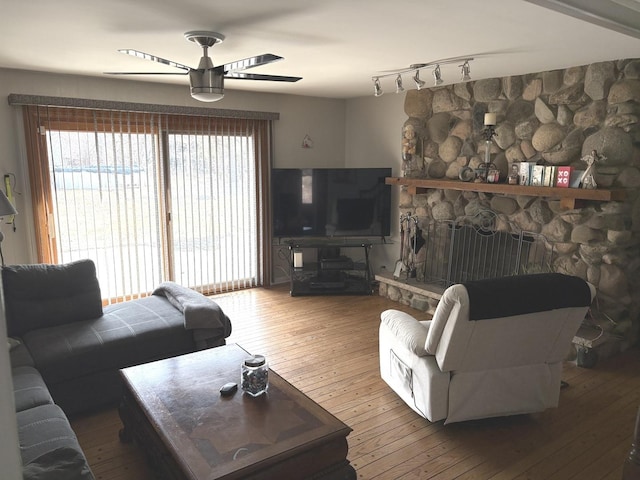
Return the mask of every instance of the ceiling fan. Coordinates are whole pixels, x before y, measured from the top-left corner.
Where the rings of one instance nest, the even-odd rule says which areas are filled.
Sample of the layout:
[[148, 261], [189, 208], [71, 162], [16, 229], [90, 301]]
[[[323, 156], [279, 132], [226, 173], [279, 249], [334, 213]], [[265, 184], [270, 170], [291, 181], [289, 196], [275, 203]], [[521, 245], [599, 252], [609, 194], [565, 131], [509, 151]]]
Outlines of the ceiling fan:
[[132, 75], [153, 74], [176, 75], [189, 75], [191, 96], [197, 100], [207, 102], [212, 102], [222, 99], [224, 95], [224, 79], [266, 80], [288, 82], [295, 82], [301, 79], [300, 77], [244, 73], [244, 70], [282, 60], [283, 57], [271, 54], [264, 54], [229, 63], [216, 67], [208, 55], [208, 48], [224, 41], [225, 36], [217, 32], [205, 31], [189, 31], [184, 34], [186, 39], [202, 47], [203, 53], [197, 68], [192, 68], [182, 64], [133, 49], [121, 49], [119, 52], [140, 58], [157, 62], [183, 70], [182, 72], [104, 72], [108, 74]]

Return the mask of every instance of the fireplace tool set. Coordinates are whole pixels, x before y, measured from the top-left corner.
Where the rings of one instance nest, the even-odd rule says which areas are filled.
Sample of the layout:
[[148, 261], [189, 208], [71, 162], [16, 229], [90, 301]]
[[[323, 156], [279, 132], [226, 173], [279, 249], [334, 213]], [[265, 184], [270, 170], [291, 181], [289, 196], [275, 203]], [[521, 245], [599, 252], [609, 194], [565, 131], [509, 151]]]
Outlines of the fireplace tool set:
[[408, 212], [400, 216], [400, 229], [401, 245], [400, 260], [397, 261], [394, 271], [394, 278], [397, 279], [401, 276], [403, 272], [406, 273], [406, 278], [416, 278], [416, 255], [425, 244], [425, 240], [422, 234], [422, 230], [418, 226], [418, 217]]

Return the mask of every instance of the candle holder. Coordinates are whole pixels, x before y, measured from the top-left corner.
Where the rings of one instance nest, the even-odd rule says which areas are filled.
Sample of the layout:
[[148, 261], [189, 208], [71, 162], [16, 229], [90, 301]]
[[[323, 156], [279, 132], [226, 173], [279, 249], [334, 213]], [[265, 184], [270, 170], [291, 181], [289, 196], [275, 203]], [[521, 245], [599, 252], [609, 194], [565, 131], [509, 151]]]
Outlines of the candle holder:
[[499, 173], [494, 165], [491, 161], [490, 152], [491, 154], [491, 146], [493, 137], [497, 135], [495, 131], [496, 117], [495, 113], [486, 113], [484, 119], [485, 127], [483, 131], [483, 135], [485, 139], [485, 158], [483, 168], [484, 172], [483, 179], [486, 183], [497, 183], [499, 180]]

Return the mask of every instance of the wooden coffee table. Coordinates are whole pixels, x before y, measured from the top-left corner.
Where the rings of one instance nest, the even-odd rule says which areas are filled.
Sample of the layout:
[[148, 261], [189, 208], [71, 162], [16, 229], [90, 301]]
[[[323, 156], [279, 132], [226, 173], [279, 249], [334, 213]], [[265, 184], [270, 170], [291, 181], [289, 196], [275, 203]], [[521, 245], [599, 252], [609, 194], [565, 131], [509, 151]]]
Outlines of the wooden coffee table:
[[355, 480], [355, 471], [346, 459], [348, 450], [347, 437], [351, 429], [271, 370], [269, 374], [269, 391], [255, 399], [239, 390], [231, 397], [222, 397], [218, 389], [227, 382], [240, 382], [240, 364], [250, 355], [238, 345], [232, 344], [128, 368], [121, 370], [125, 388], [120, 413], [124, 427], [120, 434], [123, 441], [134, 439], [144, 451], [158, 476], [169, 479], [296, 479], [311, 478]]

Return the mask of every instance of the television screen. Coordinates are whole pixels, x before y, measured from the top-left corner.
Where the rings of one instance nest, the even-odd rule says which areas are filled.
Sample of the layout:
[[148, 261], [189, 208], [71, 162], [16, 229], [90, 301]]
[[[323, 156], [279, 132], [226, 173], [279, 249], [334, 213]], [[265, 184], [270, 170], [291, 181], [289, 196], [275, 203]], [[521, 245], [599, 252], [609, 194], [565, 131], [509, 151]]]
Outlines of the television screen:
[[391, 168], [311, 168], [307, 169], [271, 169], [271, 192], [273, 227], [273, 237], [381, 237], [390, 235], [391, 186], [385, 184], [385, 177], [391, 176]]

